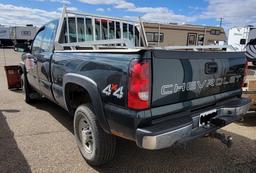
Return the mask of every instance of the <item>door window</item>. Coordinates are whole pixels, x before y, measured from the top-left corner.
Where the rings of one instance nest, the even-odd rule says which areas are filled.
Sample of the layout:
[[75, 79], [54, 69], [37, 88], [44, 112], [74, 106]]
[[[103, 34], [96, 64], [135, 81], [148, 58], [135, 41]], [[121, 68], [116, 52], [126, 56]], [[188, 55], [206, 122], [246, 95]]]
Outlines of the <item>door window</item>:
[[41, 45], [45, 32], [44, 33], [45, 29], [45, 28], [43, 29], [37, 34], [35, 39], [34, 40], [32, 48], [32, 54], [37, 54], [42, 52]]
[[54, 32], [56, 28], [56, 25], [53, 23], [49, 23], [49, 24], [45, 26], [45, 30], [44, 33], [45, 31], [44, 37], [42, 43], [42, 52], [52, 52], [53, 48], [53, 45], [54, 41], [53, 43], [54, 36]]
[[43, 32], [45, 32], [42, 42], [42, 49], [41, 47], [42, 52], [51, 52], [53, 51], [53, 47], [55, 34], [56, 24], [52, 23], [47, 24], [45, 27], [45, 31]]

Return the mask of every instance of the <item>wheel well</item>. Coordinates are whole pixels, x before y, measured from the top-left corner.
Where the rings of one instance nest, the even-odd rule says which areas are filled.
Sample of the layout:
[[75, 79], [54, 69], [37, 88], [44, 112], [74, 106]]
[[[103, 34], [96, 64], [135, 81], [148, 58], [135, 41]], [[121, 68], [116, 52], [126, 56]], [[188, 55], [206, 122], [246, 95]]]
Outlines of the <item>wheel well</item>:
[[81, 86], [73, 83], [67, 83], [65, 87], [65, 96], [66, 104], [68, 109], [72, 116], [73, 115], [74, 115], [76, 108], [82, 104], [89, 103], [91, 102], [91, 99], [89, 94], [88, 91]]

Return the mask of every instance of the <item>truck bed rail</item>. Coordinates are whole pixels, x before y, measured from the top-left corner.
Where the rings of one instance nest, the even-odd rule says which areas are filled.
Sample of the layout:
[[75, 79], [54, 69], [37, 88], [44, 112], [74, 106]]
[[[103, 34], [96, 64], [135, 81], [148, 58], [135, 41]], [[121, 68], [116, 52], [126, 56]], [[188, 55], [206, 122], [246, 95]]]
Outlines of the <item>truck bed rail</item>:
[[[131, 48], [140, 47], [140, 45], [146, 46], [146, 39], [144, 31], [141, 26], [139, 22], [119, 18], [103, 16], [101, 15], [96, 15], [87, 13], [68, 10], [64, 5], [61, 17], [59, 21], [59, 26], [57, 30], [55, 42], [58, 46], [55, 46], [60, 49], [68, 46], [70, 50], [75, 50], [79, 47], [85, 47], [93, 49], [99, 49], [100, 47], [121, 48]], [[86, 36], [87, 26], [86, 19], [91, 19], [91, 34], [92, 38], [87, 41]], [[67, 38], [66, 42], [60, 42], [62, 31], [66, 29], [66, 38]], [[70, 31], [71, 27], [70, 25], [71, 21], [71, 18], [73, 18], [75, 27], [75, 34]], [[79, 24], [78, 19], [83, 21], [82, 34], [78, 27]], [[114, 24], [110, 31], [110, 22], [114, 22]], [[103, 39], [103, 32], [107, 32], [105, 37]], [[106, 30], [103, 31], [103, 25], [106, 25]], [[77, 40], [71, 40], [71, 37], [75, 37]], [[83, 35], [85, 39], [80, 39], [81, 35]], [[95, 26], [97, 21], [99, 26]]]

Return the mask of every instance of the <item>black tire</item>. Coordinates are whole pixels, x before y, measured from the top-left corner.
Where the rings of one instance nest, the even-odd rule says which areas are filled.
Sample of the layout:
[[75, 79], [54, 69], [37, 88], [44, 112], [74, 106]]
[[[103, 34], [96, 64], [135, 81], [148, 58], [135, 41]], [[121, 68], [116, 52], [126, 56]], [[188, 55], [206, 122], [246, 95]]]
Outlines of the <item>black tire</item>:
[[[85, 104], [80, 106], [79, 106], [76, 111], [74, 117], [74, 131], [77, 144], [80, 151], [82, 155], [87, 162], [89, 164], [95, 166], [99, 166], [104, 164], [113, 159], [115, 155], [116, 147], [116, 138], [113, 136], [105, 132], [101, 127], [98, 122], [94, 113], [93, 112], [92, 106], [89, 104]], [[93, 147], [88, 147], [91, 145]]]
[[34, 102], [34, 100], [31, 96], [33, 93], [33, 91], [31, 87], [28, 82], [26, 75], [23, 73], [21, 77], [23, 91], [24, 93], [24, 101], [29, 104]]

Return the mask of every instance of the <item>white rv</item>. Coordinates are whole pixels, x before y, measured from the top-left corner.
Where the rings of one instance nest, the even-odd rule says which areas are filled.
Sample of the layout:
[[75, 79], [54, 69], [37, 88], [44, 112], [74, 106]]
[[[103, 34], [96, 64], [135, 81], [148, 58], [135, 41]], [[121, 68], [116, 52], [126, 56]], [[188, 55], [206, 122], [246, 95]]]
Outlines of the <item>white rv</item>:
[[229, 30], [228, 43], [228, 45], [230, 45], [237, 51], [246, 51], [246, 46], [249, 41], [256, 38], [256, 28], [252, 26], [247, 26], [245, 27], [234, 27]]
[[38, 28], [32, 25], [28, 25], [26, 26], [20, 26], [10, 27], [10, 36], [12, 40], [13, 40], [15, 44], [18, 43], [30, 42], [30, 44], [33, 39], [34, 39], [36, 32], [37, 34]]

